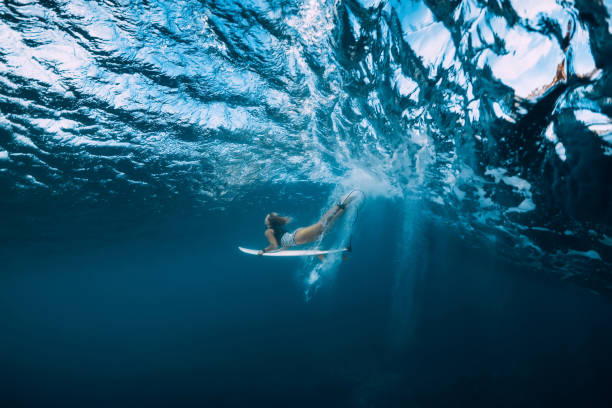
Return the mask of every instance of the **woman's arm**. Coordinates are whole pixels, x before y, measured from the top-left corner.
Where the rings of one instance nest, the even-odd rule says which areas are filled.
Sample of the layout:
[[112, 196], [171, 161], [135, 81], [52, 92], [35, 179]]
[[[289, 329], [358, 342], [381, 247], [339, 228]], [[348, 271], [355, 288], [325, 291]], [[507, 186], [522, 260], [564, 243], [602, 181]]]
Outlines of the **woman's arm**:
[[260, 251], [259, 255], [263, 254], [264, 252], [268, 252], [277, 248], [278, 248], [278, 243], [274, 235], [274, 233], [273, 229], [268, 229], [264, 232], [266, 237], [270, 243], [270, 245], [263, 250]]

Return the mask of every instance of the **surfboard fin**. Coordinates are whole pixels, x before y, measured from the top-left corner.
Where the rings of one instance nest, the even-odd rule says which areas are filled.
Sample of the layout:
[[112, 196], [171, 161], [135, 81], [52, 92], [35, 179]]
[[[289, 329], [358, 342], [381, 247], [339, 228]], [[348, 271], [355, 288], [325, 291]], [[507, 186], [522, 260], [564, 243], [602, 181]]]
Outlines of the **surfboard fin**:
[[321, 255], [317, 255], [317, 256], [320, 261], [324, 261], [325, 255], [323, 254], [319, 254]]

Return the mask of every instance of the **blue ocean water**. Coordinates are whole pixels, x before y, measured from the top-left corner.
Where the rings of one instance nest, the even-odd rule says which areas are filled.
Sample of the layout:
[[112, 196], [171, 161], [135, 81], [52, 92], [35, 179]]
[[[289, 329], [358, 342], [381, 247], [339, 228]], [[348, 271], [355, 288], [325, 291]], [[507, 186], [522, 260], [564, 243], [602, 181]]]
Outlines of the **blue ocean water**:
[[[0, 404], [10, 407], [153, 406], [348, 406], [352, 407], [541, 406], [611, 406], [612, 324], [612, 192], [611, 2], [605, 1], [448, 0], [242, 1], [21, 1], [0, 3], [0, 380]], [[241, 254], [236, 247], [264, 248], [264, 216], [272, 210], [293, 217], [291, 228], [311, 224], [351, 188], [365, 194], [317, 245], [326, 248], [353, 244], [347, 259], [268, 259]]]

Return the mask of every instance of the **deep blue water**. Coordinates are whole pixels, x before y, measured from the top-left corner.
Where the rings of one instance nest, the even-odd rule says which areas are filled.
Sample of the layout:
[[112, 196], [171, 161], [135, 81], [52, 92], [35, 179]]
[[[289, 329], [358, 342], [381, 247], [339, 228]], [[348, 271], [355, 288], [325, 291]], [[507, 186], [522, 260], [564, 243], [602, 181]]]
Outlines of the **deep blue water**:
[[[10, 407], [256, 406], [421, 407], [612, 406], [612, 205], [612, 127], [610, 57], [612, 3], [605, 1], [312, 1], [154, 1], [7, 1], [0, 4], [0, 405]], [[292, 227], [310, 224], [352, 187], [364, 191], [365, 199], [348, 211], [318, 247], [338, 247], [353, 239], [348, 259], [272, 259], [242, 255], [236, 247], [264, 248], [264, 217], [270, 210], [293, 216]]]
[[[149, 214], [123, 207], [123, 216], [131, 214], [129, 225], [108, 228], [117, 217], [104, 206], [85, 218], [71, 217], [61, 223], [69, 237], [28, 233], [18, 245], [3, 245], [2, 305], [5, 324], [2, 335], [2, 395], [8, 406], [458, 406], [606, 406], [610, 402], [609, 375], [612, 310], [609, 299], [553, 277], [539, 275], [501, 260], [493, 245], [479, 247], [447, 231], [447, 227], [425, 220], [415, 226], [413, 247], [402, 250], [389, 241], [400, 232], [396, 222], [403, 217], [400, 201], [372, 200], [365, 204], [355, 235], [353, 252], [306, 302], [301, 260], [253, 258], [236, 252], [234, 243], [252, 240], [262, 231], [259, 223], [250, 223], [262, 211], [251, 206], [237, 207], [230, 222], [243, 228], [228, 229], [227, 211], [201, 212], [179, 205], [165, 214]], [[52, 217], [38, 225], [54, 230]]]

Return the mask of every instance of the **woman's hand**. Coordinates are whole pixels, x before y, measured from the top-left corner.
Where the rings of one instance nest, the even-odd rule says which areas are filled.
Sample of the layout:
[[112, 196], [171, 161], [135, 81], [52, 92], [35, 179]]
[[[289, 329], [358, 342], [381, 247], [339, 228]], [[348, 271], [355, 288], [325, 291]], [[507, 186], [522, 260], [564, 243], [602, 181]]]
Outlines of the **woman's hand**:
[[257, 253], [258, 256], [264, 255], [262, 254], [266, 251], [264, 250], [259, 250]]

